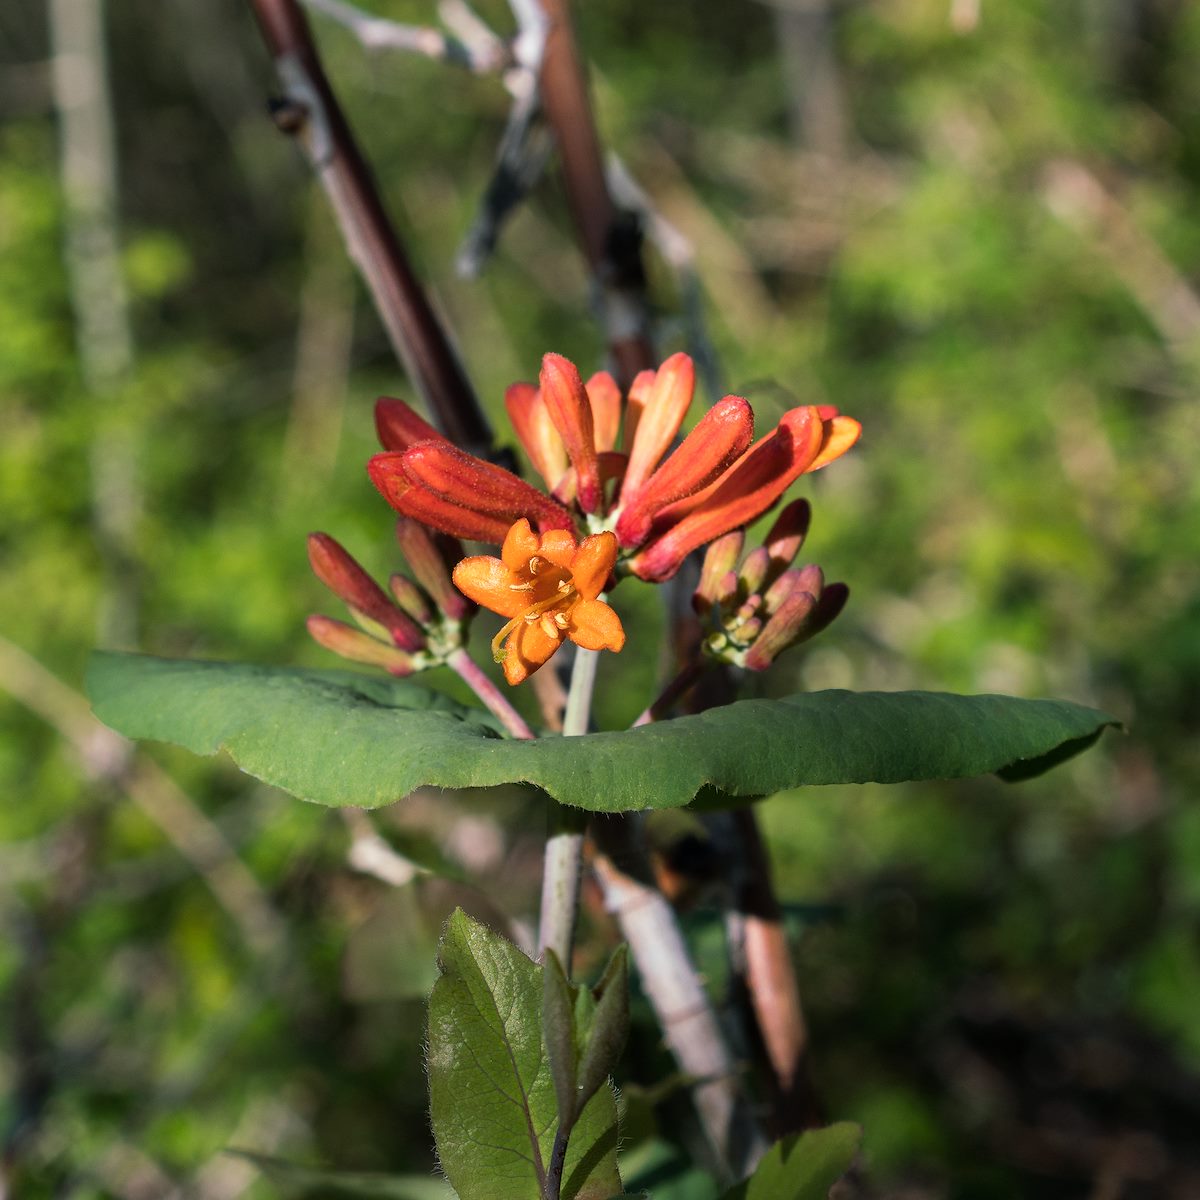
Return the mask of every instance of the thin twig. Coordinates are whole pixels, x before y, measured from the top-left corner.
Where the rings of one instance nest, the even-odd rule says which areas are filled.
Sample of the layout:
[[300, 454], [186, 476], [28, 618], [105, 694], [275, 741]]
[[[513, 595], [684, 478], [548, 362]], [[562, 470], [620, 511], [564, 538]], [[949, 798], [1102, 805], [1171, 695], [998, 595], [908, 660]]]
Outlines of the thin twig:
[[454, 652], [447, 660], [447, 664], [472, 690], [484, 704], [501, 722], [515, 739], [533, 739], [536, 735], [499, 689], [465, 651], [461, 649]]
[[417, 278], [385, 210], [376, 185], [327, 80], [305, 17], [296, 0], [250, 0], [284, 88], [284, 100], [275, 107], [276, 124], [299, 141], [327, 194], [349, 254], [363, 276], [393, 348], [442, 430], [459, 446], [486, 457], [492, 449], [492, 433], [460, 361]]
[[673, 706], [693, 687], [710, 664], [704, 660], [694, 658], [689, 660], [659, 695], [639, 716], [632, 725], [636, 728], [660, 720], [668, 714]]
[[[511, 55], [505, 43], [476, 18], [469, 37], [450, 36], [432, 27], [411, 25], [370, 14], [343, 0], [301, 0], [306, 7], [334, 21], [348, 30], [367, 51], [395, 50], [408, 52], [484, 74], [500, 70], [511, 62]], [[467, 6], [446, 4], [442, 16], [456, 22], [462, 19], [460, 10]]]

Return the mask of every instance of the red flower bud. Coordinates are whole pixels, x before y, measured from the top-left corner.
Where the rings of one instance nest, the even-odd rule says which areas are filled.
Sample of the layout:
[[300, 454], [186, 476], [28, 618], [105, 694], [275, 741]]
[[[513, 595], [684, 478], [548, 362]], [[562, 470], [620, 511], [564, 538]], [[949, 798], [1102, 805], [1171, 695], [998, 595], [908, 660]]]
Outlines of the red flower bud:
[[802, 547], [810, 525], [812, 512], [809, 500], [801, 498], [791, 502], [782, 509], [764, 539], [763, 544], [769, 553], [771, 564], [767, 578], [776, 577], [792, 563]]
[[743, 530], [735, 530], [713, 541], [708, 547], [703, 561], [700, 580], [693, 597], [693, 607], [701, 616], [718, 601], [720, 583], [725, 575], [733, 571], [741, 554], [745, 536]]
[[595, 373], [587, 382], [586, 389], [590, 401], [593, 417], [595, 446], [599, 453], [615, 450], [621, 422], [621, 392], [614, 378], [606, 370]]
[[473, 615], [477, 608], [453, 584], [451, 576], [453, 568], [465, 555], [464, 548], [455, 537], [433, 533], [418, 521], [403, 517], [397, 520], [396, 535], [402, 552], [417, 581], [433, 601], [437, 608], [453, 620], [462, 621]]
[[317, 577], [355, 612], [381, 628], [397, 647], [410, 651], [420, 649], [425, 643], [424, 633], [410, 617], [398, 610], [376, 583], [336, 540], [324, 533], [312, 533], [308, 539], [308, 551], [311, 565]]
[[746, 653], [745, 664], [748, 669], [758, 671], [766, 669], [780, 653], [797, 641], [804, 623], [816, 606], [817, 600], [810, 592], [791, 592], [769, 619], [758, 638]]
[[593, 415], [589, 397], [577, 368], [560, 354], [545, 354], [540, 377], [542, 397], [548, 413], [564, 444], [571, 463], [575, 467], [578, 502], [585, 513], [594, 513], [599, 508], [602, 497], [599, 479]]
[[[626, 444], [629, 448], [630, 459], [621, 495], [622, 504], [632, 497], [648, 478], [678, 433], [693, 397], [695, 380], [694, 364], [687, 354], [677, 353], [664, 362], [655, 376], [653, 385], [639, 409], [632, 402], [635, 393], [632, 388], [627, 424], [633, 423], [633, 434], [626, 433]], [[643, 379], [639, 375], [635, 386]]]
[[568, 462], [566, 450], [547, 409], [541, 393], [534, 385], [522, 382], [511, 385], [505, 392], [505, 404], [511, 423], [530, 461], [550, 490], [557, 487], [567, 470]]
[[308, 631], [317, 643], [348, 660], [380, 667], [397, 676], [404, 676], [412, 673], [414, 666], [411, 655], [402, 650], [379, 641], [365, 633], [337, 620], [323, 616], [316, 615], [308, 617], [307, 626]]
[[765, 600], [768, 612], [774, 613], [792, 592], [808, 592], [817, 598], [821, 595], [824, 584], [824, 577], [821, 568], [813, 563], [801, 569], [793, 569], [786, 571], [777, 578], [766, 591]]
[[435, 619], [434, 611], [422, 589], [412, 580], [401, 574], [395, 573], [390, 576], [388, 582], [389, 590], [397, 605], [421, 626], [429, 626]]
[[669, 504], [699, 492], [715, 480], [746, 451], [753, 437], [753, 412], [746, 400], [729, 395], [712, 407], [672, 454], [634, 494], [628, 491], [628, 467], [622, 495], [628, 497], [615, 529], [623, 547], [639, 545], [650, 532], [654, 516]]
[[754, 520], [773, 504], [792, 482], [809, 467], [821, 446], [824, 430], [815, 408], [805, 407], [786, 412], [775, 430], [741, 457], [709, 489], [660, 514], [664, 521], [682, 509], [687, 513], [630, 561], [632, 572], [647, 581], [660, 582], [674, 576], [690, 552], [721, 534]]
[[739, 582], [747, 594], [759, 592], [765, 582], [770, 562], [769, 553], [763, 545], [753, 549], [743, 562], [739, 574]]
[[421, 417], [403, 400], [390, 397], [378, 397], [375, 407], [375, 423], [380, 444], [388, 451], [401, 451], [418, 442], [427, 440], [448, 441], [440, 432]]
[[368, 472], [373, 483], [392, 507], [399, 513], [437, 530], [464, 539], [498, 544], [502, 542], [511, 523], [502, 517], [470, 510], [446, 500], [423, 487], [413, 485], [405, 475], [401, 465], [403, 454], [377, 454], [368, 461]]

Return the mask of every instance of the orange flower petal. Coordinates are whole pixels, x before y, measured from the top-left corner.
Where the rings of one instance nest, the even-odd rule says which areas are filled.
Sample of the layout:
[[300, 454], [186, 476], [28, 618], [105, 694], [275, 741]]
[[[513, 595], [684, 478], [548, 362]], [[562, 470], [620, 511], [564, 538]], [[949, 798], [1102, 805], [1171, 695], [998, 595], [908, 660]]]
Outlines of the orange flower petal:
[[560, 482], [568, 467], [567, 453], [561, 437], [556, 430], [545, 405], [541, 392], [533, 384], [522, 382], [510, 385], [505, 394], [505, 405], [512, 425], [531, 463], [551, 490]]
[[591, 405], [593, 415], [595, 447], [599, 453], [615, 450], [620, 425], [621, 411], [621, 393], [618, 385], [610, 373], [601, 371], [593, 375], [585, 385]]
[[686, 354], [676, 353], [662, 365], [656, 375], [653, 388], [638, 419], [621, 495], [623, 501], [633, 496], [653, 471], [677, 434], [692, 400], [695, 380], [695, 371], [692, 359]]
[[530, 623], [522, 621], [508, 640], [503, 665], [506, 680], [511, 685], [517, 685], [543, 665], [562, 644], [562, 640], [552, 638], [545, 633], [537, 622]]
[[529, 592], [515, 589], [513, 585], [520, 585], [523, 581], [499, 559], [492, 556], [473, 556], [462, 560], [453, 570], [453, 581], [462, 593], [482, 606], [507, 618], [517, 617], [529, 607]]
[[606, 650], [618, 652], [624, 647], [625, 633], [618, 614], [608, 604], [596, 599], [583, 599], [570, 610], [569, 636], [577, 645], [590, 650]]
[[817, 470], [831, 463], [851, 448], [859, 439], [862, 428], [860, 422], [852, 418], [841, 416], [837, 416], [823, 421], [824, 435], [820, 450], [813, 462], [808, 468], [809, 472]]
[[536, 553], [561, 568], [570, 571], [573, 558], [577, 552], [577, 543], [573, 534], [566, 530], [550, 530], [542, 536]]
[[601, 591], [615, 564], [618, 548], [616, 536], [612, 532], [606, 531], [588, 537], [581, 543], [570, 565], [575, 589], [586, 600], [593, 600]]
[[515, 573], [526, 566], [530, 557], [538, 551], [539, 541], [538, 537], [532, 530], [528, 519], [522, 518], [513, 524], [505, 537], [501, 552], [501, 558], [505, 566]]

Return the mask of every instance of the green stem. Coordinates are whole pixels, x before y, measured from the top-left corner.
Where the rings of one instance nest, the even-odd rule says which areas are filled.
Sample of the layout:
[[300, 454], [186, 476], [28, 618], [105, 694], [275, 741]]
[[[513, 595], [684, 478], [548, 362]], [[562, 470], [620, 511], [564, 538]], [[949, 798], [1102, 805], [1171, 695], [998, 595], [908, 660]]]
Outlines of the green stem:
[[462, 648], [453, 652], [446, 660], [447, 665], [458, 674], [490, 711], [495, 715], [514, 738], [530, 740], [535, 738], [535, 734], [491, 680]]
[[[583, 843], [583, 824], [572, 811], [555, 805], [550, 814], [551, 824], [546, 845], [540, 915], [539, 956], [548, 948], [554, 950], [569, 978], [571, 973], [572, 952], [579, 904]], [[563, 736], [577, 736], [587, 733], [599, 652], [579, 648], [576, 652], [563, 727]]]

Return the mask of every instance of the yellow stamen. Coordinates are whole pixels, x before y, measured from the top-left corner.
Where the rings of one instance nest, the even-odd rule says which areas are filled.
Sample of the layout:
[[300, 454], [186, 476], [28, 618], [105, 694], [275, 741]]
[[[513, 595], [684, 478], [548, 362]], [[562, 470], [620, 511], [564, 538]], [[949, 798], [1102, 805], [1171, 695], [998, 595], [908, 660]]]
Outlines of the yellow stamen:
[[531, 575], [537, 574], [540, 570], [542, 565], [542, 560], [536, 555], [530, 558], [528, 562], [528, 569]]
[[559, 612], [554, 615], [554, 621], [558, 628], [564, 630], [568, 627], [569, 619], [566, 613]]
[[491, 645], [493, 660], [498, 663], [503, 662], [505, 651], [503, 644], [522, 621], [532, 624], [540, 619], [542, 614], [561, 606], [576, 592], [573, 585], [564, 581], [559, 584], [560, 590], [546, 599], [536, 603], [523, 613], [507, 622], [493, 639]]
[[553, 617], [549, 614], [544, 614], [540, 620], [540, 626], [543, 632], [549, 637], [556, 641], [561, 637], [560, 629], [557, 623], [557, 618], [563, 614], [557, 614]]
[[530, 591], [534, 590], [534, 585], [531, 583], [517, 583], [508, 585], [509, 590], [518, 591]]

